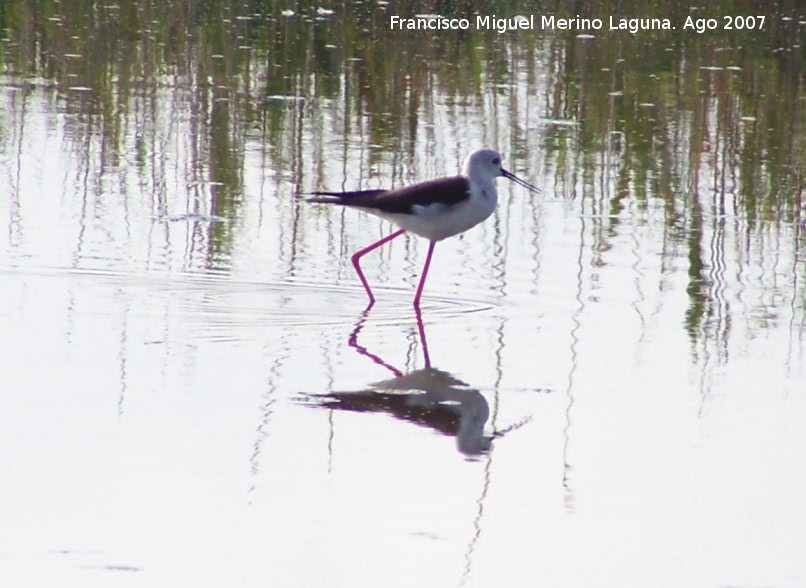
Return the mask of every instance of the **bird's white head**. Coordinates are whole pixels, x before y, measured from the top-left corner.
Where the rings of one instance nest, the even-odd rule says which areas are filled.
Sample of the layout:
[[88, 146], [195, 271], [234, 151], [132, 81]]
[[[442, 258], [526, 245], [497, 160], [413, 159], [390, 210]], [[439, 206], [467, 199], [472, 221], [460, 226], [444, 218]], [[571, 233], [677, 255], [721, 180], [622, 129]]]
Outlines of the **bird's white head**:
[[502, 160], [500, 154], [496, 151], [488, 149], [482, 149], [474, 151], [468, 155], [464, 162], [462, 174], [466, 177], [482, 180], [483, 179], [488, 180], [503, 175]]
[[464, 162], [463, 166], [462, 175], [473, 180], [481, 182], [490, 182], [495, 178], [501, 176], [508, 178], [531, 191], [538, 193], [540, 192], [539, 188], [528, 183], [503, 168], [501, 155], [497, 151], [488, 149], [481, 149], [470, 153]]

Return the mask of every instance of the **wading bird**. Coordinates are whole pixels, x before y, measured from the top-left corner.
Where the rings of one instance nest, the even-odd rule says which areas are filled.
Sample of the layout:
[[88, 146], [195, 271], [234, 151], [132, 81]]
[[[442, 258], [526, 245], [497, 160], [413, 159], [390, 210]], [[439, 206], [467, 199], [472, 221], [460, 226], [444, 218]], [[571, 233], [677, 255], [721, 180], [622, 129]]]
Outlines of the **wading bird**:
[[360, 258], [407, 231], [430, 240], [425, 262], [413, 302], [414, 307], [418, 308], [436, 242], [464, 232], [485, 220], [493, 213], [497, 203], [498, 195], [493, 181], [496, 177], [503, 176], [536, 193], [541, 191], [503, 168], [500, 154], [493, 150], [484, 149], [472, 152], [464, 162], [461, 175], [436, 179], [393, 190], [380, 189], [344, 192], [314, 192], [308, 202], [342, 205], [372, 213], [397, 225], [399, 229], [353, 254], [351, 260], [369, 298], [369, 307], [374, 304], [375, 298], [360, 266]]

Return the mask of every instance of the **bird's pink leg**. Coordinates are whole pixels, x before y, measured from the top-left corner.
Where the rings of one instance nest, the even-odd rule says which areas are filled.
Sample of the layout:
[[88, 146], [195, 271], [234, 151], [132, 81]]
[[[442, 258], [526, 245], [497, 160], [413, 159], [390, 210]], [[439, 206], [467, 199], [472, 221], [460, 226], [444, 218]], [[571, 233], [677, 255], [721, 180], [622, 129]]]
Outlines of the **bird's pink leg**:
[[375, 299], [372, 293], [369, 285], [360, 267], [359, 261], [361, 257], [397, 237], [405, 232], [402, 228], [364, 248], [354, 253], [351, 257], [352, 263], [364, 287], [369, 298], [369, 303], [368, 308], [374, 304]]
[[436, 242], [432, 240], [429, 244], [427, 255], [420, 280], [416, 292], [413, 302], [413, 306], [419, 310], [419, 304], [426, 279], [434, 249]]

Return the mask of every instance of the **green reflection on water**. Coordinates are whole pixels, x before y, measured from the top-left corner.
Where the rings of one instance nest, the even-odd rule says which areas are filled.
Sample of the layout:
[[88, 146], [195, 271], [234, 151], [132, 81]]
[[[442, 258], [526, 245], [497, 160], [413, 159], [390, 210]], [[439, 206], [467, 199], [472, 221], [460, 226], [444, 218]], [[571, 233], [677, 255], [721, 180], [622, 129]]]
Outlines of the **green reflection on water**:
[[[804, 169], [804, 16], [791, 4], [775, 2], [721, 2], [702, 7], [690, 2], [620, 2], [623, 16], [670, 18], [677, 29], [636, 34], [593, 32], [593, 38], [580, 38], [578, 31], [532, 31], [502, 34], [488, 30], [425, 32], [389, 30], [389, 15], [408, 17], [425, 12], [472, 18], [477, 14], [547, 14], [608, 20], [616, 8], [605, 3], [596, 8], [569, 1], [534, 5], [515, 2], [487, 2], [474, 8], [449, 2], [436, 4], [359, 2], [345, 6], [300, 2], [201, 3], [38, 1], [9, 0], [0, 5], [0, 60], [6, 99], [0, 129], [6, 153], [29, 97], [40, 91], [63, 118], [70, 153], [83, 174], [112, 174], [128, 160], [139, 168], [141, 192], [154, 199], [154, 210], [165, 211], [174, 195], [165, 176], [173, 140], [185, 144], [189, 158], [183, 172], [205, 214], [237, 219], [243, 212], [247, 149], [259, 149], [264, 167], [271, 170], [273, 191], [332, 184], [324, 163], [361, 145], [368, 166], [392, 163], [395, 170], [409, 168], [418, 149], [439, 153], [447, 142], [470, 139], [456, 130], [471, 126], [523, 168], [540, 156], [551, 196], [587, 202], [586, 209], [596, 216], [593, 249], [605, 253], [624, 222], [650, 215], [656, 203], [663, 212], [664, 256], [682, 256], [688, 261], [688, 310], [683, 322], [692, 340], [725, 336], [728, 322], [718, 286], [727, 261], [723, 244], [728, 229], [743, 248], [735, 257], [759, 255], [756, 243], [772, 233], [791, 268], [789, 296], [802, 315], [804, 290], [802, 181]], [[765, 14], [765, 29], [699, 34], [680, 28], [688, 15], [720, 19], [727, 14]], [[230, 223], [209, 226], [207, 263], [225, 263], [236, 240]], [[104, 199], [99, 180], [85, 197]], [[402, 171], [394, 182], [415, 180]]]

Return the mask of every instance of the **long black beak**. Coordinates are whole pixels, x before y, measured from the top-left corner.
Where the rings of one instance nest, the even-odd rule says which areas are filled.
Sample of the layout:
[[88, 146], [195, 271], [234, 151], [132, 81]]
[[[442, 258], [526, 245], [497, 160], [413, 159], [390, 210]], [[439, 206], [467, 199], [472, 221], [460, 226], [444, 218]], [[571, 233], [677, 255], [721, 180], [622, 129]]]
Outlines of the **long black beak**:
[[537, 187], [516, 176], [510, 172], [502, 168], [501, 172], [503, 177], [505, 177], [513, 181], [517, 184], [535, 193], [540, 194], [541, 190]]

